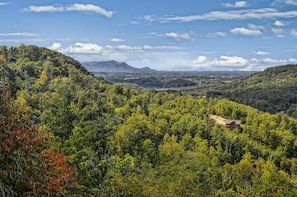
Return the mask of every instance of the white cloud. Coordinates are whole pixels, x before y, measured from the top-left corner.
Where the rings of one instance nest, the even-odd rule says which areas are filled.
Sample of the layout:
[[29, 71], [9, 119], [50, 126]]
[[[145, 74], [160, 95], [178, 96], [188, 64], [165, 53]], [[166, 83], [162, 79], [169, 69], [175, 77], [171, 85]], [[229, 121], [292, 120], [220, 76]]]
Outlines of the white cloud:
[[287, 60], [281, 60], [269, 58], [265, 58], [261, 61], [264, 63], [283, 63], [281, 64], [286, 63], [287, 63]]
[[112, 17], [113, 13], [114, 14], [112, 11], [108, 11], [98, 6], [90, 4], [74, 4], [65, 8], [67, 9], [65, 10], [70, 11], [78, 11], [87, 12], [91, 12], [104, 15], [104, 16], [108, 17]]
[[227, 33], [225, 32], [216, 32], [212, 33], [209, 33], [208, 32], [207, 37], [211, 38], [220, 37], [226, 37], [227, 35]]
[[125, 45], [120, 45], [116, 47], [116, 49], [123, 50], [132, 50], [135, 51], [133, 50], [139, 51], [143, 48], [139, 47]]
[[220, 56], [220, 58], [216, 59], [210, 60], [205, 56], [199, 56], [195, 59], [188, 63], [185, 62], [185, 64], [192, 67], [201, 68], [210, 68], [211, 70], [211, 67], [242, 67], [246, 66], [249, 61], [241, 57], [235, 56]]
[[62, 44], [60, 43], [53, 43], [49, 48], [48, 46], [49, 49], [58, 51], [61, 50], [62, 46]]
[[22, 9], [26, 12], [59, 12], [64, 11], [64, 7], [60, 5], [53, 5], [51, 6], [30, 6], [26, 8]]
[[0, 33], [0, 36], [27, 36], [32, 37], [37, 36], [39, 35], [31, 33], [25, 32], [17, 32], [15, 33]]
[[[287, 60], [275, 59], [269, 58], [265, 58], [261, 60], [259, 60], [255, 58], [249, 59], [249, 60], [242, 57], [234, 56], [220, 56], [219, 58], [209, 59], [205, 56], [198, 56], [197, 58], [189, 62], [183, 62], [183, 65], [189, 67], [190, 69], [194, 69], [215, 70], [246, 70], [244, 71], [251, 70], [263, 70], [263, 69], [268, 67], [273, 66], [290, 63], [296, 63], [297, 59], [295, 58], [291, 58]], [[266, 53], [268, 52], [263, 52]]]
[[284, 27], [286, 24], [283, 22], [278, 20], [277, 19], [274, 23], [275, 26], [280, 27]]
[[125, 42], [125, 40], [123, 39], [117, 38], [113, 38], [109, 41], [114, 42]]
[[233, 56], [222, 56], [218, 59], [213, 61], [213, 64], [216, 66], [241, 66], [239, 67], [246, 65], [248, 62], [249, 61], [241, 57]]
[[233, 4], [229, 3], [224, 3], [223, 6], [229, 8], [238, 8], [247, 7], [247, 2], [245, 1], [238, 1]]
[[230, 32], [233, 34], [235, 34], [249, 36], [255, 36], [262, 35], [262, 32], [260, 30], [256, 29], [256, 30], [244, 28], [233, 28], [235, 29], [231, 29]]
[[165, 22], [176, 21], [185, 22], [189, 22], [199, 20], [240, 20], [255, 19], [259, 20], [267, 18], [269, 19], [272, 18], [289, 18], [296, 17], [297, 15], [297, 10], [287, 11], [279, 11], [273, 8], [262, 8], [258, 9], [249, 9], [243, 10], [221, 11], [214, 11], [200, 15], [179, 16], [167, 17], [161, 17], [159, 18], [152, 16], [149, 17], [150, 22], [156, 21]]
[[23, 11], [28, 12], [54, 12], [73, 11], [87, 12], [99, 14], [103, 15], [107, 17], [113, 17], [111, 16], [115, 13], [114, 12], [105, 10], [99, 6], [98, 6], [91, 4], [75, 4], [67, 6], [58, 5], [40, 6], [35, 6], [33, 5], [23, 9]]
[[188, 33], [184, 33], [180, 34], [173, 32], [169, 32], [171, 33], [167, 33], [166, 32], [165, 37], [172, 38], [179, 40], [184, 39], [182, 40], [187, 40], [191, 39], [190, 35]]
[[296, 63], [297, 61], [297, 59], [295, 58], [290, 58], [289, 61], [291, 63]]
[[207, 61], [207, 57], [205, 56], [198, 56], [197, 59], [196, 59], [191, 62], [195, 65], [204, 64], [208, 64]]
[[259, 51], [255, 52], [256, 55], [261, 56], [270, 55], [270, 53], [268, 52], [262, 51]]
[[[96, 44], [90, 43], [81, 43], [77, 42], [77, 43], [64, 49], [61, 48], [61, 52], [66, 53], [84, 54], [100, 54], [102, 51], [103, 49], [104, 48]], [[55, 44], [57, 46], [58, 46], [56, 42]]]

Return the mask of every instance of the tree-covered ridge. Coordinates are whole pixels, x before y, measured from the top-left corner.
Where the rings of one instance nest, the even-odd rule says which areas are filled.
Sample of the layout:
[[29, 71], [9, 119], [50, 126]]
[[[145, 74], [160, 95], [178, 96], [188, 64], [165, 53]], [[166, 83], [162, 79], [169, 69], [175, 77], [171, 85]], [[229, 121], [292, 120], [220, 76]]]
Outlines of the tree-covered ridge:
[[[101, 78], [97, 78], [80, 67], [79, 63], [72, 59], [74, 65], [68, 61], [64, 60], [64, 55], [45, 49], [38, 48], [42, 53], [34, 60], [25, 60], [27, 56], [22, 56], [13, 61], [2, 60], [7, 79], [11, 84], [16, 104], [24, 107], [33, 115], [35, 123], [39, 125], [39, 132], [50, 131], [51, 148], [64, 154], [69, 164], [75, 166], [79, 186], [82, 196], [89, 194], [100, 196], [282, 196], [297, 196], [297, 120], [290, 117], [265, 113], [248, 106], [236, 103], [226, 99], [196, 98], [192, 96], [184, 96], [162, 92], [157, 93], [129, 88], [123, 86], [110, 84]], [[208, 114], [215, 114], [230, 119], [236, 119], [242, 122], [241, 128], [232, 130], [218, 124], [209, 118]], [[23, 46], [26, 50], [31, 51], [35, 46]], [[32, 72], [37, 75], [29, 75], [27, 68]], [[56, 65], [51, 58], [62, 64]], [[43, 55], [54, 53], [54, 57]], [[52, 70], [60, 74], [54, 75]]]
[[73, 195], [78, 192], [77, 180], [75, 174], [75, 170], [66, 163], [65, 156], [56, 151], [56, 152], [51, 149], [50, 144], [45, 134], [38, 133], [38, 127], [31, 119], [24, 109], [17, 107], [13, 102], [8, 91], [9, 85], [0, 86], [0, 164], [0, 190], [1, 196], [58, 196]]
[[283, 112], [288, 114], [293, 117], [297, 117], [297, 96], [296, 98], [297, 92], [296, 86], [297, 82], [297, 65], [287, 65], [283, 66], [278, 66], [265, 69], [264, 71], [258, 72], [246, 78], [238, 80], [234, 82], [196, 91], [192, 90], [191, 94], [205, 95], [208, 97], [212, 97], [227, 98], [247, 105], [252, 106], [263, 111], [274, 113], [278, 113]]

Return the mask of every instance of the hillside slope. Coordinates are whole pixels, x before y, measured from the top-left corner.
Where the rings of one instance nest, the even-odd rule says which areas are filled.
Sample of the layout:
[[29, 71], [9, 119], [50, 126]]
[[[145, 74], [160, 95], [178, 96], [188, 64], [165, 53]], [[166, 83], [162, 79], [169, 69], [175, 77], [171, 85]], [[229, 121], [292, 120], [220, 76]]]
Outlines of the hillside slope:
[[297, 65], [283, 65], [285, 66], [280, 66], [268, 68], [265, 70], [254, 74], [245, 78], [235, 81], [231, 83], [218, 85], [213, 87], [197, 90], [192, 91], [191, 94], [205, 95], [208, 97], [227, 98], [247, 105], [252, 106], [260, 110], [272, 113], [281, 113], [279, 112], [287, 113], [293, 117], [297, 117], [296, 105], [297, 103]]

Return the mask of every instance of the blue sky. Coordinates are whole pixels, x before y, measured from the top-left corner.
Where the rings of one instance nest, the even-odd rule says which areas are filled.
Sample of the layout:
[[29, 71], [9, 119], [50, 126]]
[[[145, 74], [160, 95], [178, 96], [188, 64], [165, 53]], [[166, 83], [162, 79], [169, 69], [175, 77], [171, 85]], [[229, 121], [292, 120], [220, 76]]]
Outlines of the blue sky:
[[20, 1], [14, 0], [0, 0], [0, 15], [1, 19], [0, 36], [0, 45], [17, 46], [22, 43], [28, 45], [35, 45], [59, 51], [80, 61], [97, 61], [113, 60], [125, 62], [134, 67], [148, 67], [158, 70], [191, 70], [195, 71], [210, 70], [261, 70], [271, 66], [297, 63], [297, 0], [260, 0], [242, 1], [220, 0], [203, 1], [195, 0], [152, 0], [148, 1], [130, 0], [122, 1], [118, 0], [98, 1], [84, 0], [71, 1], [41, 0]]

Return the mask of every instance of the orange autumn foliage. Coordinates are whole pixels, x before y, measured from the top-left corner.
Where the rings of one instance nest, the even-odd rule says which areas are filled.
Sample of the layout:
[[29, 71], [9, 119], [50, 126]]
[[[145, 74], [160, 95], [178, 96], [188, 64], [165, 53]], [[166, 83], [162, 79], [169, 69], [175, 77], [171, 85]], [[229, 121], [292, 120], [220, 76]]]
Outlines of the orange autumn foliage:
[[53, 191], [58, 192], [56, 193], [63, 192], [61, 189], [62, 188], [66, 189], [64, 190], [66, 191], [70, 191], [74, 192], [77, 188], [77, 179], [75, 176], [75, 172], [74, 168], [68, 166], [67, 162], [66, 164], [66, 159], [64, 155], [58, 152], [54, 152], [51, 148], [50, 150], [47, 150], [44, 152], [47, 158], [49, 159], [50, 163], [45, 166], [45, 170], [47, 171], [51, 171], [53, 174], [50, 179], [49, 188]]
[[49, 149], [49, 142], [46, 137], [38, 132], [38, 127], [26, 112], [25, 110], [21, 109], [14, 105], [9, 93], [9, 86], [5, 85], [4, 87], [0, 87], [0, 192], [6, 196], [63, 196], [69, 194], [77, 193], [77, 180], [75, 176], [75, 170], [67, 164], [65, 157], [60, 153]]

